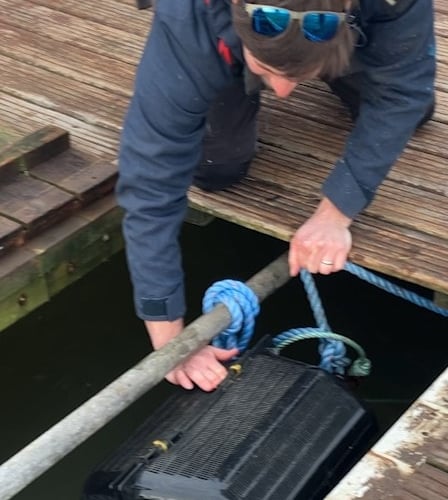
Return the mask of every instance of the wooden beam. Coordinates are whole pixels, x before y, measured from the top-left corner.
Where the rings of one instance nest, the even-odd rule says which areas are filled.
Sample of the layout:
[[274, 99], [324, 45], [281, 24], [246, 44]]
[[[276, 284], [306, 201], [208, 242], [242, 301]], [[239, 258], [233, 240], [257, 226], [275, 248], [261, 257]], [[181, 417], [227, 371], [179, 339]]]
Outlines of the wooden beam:
[[49, 159], [67, 150], [70, 146], [69, 133], [61, 128], [53, 126], [47, 126], [22, 138], [0, 152], [0, 173], [2, 176], [6, 173], [11, 174], [12, 172], [23, 173], [27, 173], [32, 167]]
[[60, 291], [83, 276], [123, 248], [121, 229], [122, 212], [116, 205], [113, 194], [104, 199], [87, 207], [74, 216], [54, 226], [40, 236], [35, 237], [22, 247], [2, 257], [2, 263], [0, 267], [0, 332], [52, 298]]
[[[392, 499], [417, 499], [438, 500], [446, 499], [448, 480], [447, 470], [448, 466], [448, 450], [446, 445], [448, 437], [448, 400], [446, 396], [448, 388], [448, 367], [396, 422], [348, 473], [334, 489], [326, 496], [326, 500], [353, 500], [361, 498], [367, 500], [376, 500], [385, 496]], [[426, 490], [421, 489], [422, 484], [426, 486]]]

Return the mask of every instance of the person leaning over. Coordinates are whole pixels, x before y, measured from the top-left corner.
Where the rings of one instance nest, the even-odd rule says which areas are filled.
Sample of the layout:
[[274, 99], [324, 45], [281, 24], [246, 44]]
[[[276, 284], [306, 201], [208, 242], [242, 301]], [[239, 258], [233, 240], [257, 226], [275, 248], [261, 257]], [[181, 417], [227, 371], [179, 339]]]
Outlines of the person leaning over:
[[[433, 8], [430, 0], [275, 0], [248, 3], [237, 0], [157, 0], [149, 37], [137, 71], [134, 92], [125, 118], [120, 147], [117, 198], [125, 213], [123, 224], [128, 264], [133, 284], [136, 313], [145, 323], [154, 349], [158, 349], [181, 332], [185, 310], [183, 275], [178, 237], [187, 207], [187, 192], [191, 184], [210, 191], [223, 189], [241, 180], [246, 174], [255, 152], [260, 89], [270, 89], [280, 98], [287, 98], [299, 83], [314, 78], [324, 80], [349, 108], [355, 123], [341, 156], [322, 186], [321, 200], [311, 217], [299, 227], [291, 239], [289, 253], [290, 275], [295, 276], [302, 267], [313, 273], [327, 274], [343, 269], [351, 247], [350, 223], [372, 200], [377, 189], [417, 128], [432, 115], [434, 107], [435, 52]], [[238, 352], [207, 346], [186, 360], [166, 376], [167, 380], [190, 390], [196, 385], [206, 391], [214, 390], [228, 372], [223, 364]]]

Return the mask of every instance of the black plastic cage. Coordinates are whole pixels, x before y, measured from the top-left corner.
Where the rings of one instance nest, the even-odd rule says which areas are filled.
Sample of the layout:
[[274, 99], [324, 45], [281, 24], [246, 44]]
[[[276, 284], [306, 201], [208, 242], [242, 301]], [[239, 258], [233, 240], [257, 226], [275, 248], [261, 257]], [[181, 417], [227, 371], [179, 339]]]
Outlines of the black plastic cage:
[[232, 370], [224, 383], [213, 393], [179, 390], [152, 414], [114, 454], [92, 472], [85, 484], [83, 500], [134, 500], [139, 499], [162, 500], [321, 500], [367, 449], [377, 428], [374, 418], [340, 380], [316, 367], [274, 354], [270, 349], [259, 346], [240, 359], [242, 371]]

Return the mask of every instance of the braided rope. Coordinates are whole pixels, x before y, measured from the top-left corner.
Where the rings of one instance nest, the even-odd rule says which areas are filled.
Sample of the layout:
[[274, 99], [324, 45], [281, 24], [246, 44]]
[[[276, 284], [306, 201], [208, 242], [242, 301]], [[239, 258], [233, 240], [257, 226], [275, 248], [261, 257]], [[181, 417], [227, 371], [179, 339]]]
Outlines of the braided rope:
[[222, 303], [227, 307], [232, 318], [231, 325], [212, 340], [212, 344], [216, 347], [227, 349], [237, 347], [241, 353], [247, 348], [254, 330], [255, 322], [255, 318], [258, 314], [260, 310], [258, 298], [251, 288], [242, 282], [234, 280], [225, 280], [214, 283], [205, 293], [202, 306], [204, 313], [210, 312], [217, 304]]

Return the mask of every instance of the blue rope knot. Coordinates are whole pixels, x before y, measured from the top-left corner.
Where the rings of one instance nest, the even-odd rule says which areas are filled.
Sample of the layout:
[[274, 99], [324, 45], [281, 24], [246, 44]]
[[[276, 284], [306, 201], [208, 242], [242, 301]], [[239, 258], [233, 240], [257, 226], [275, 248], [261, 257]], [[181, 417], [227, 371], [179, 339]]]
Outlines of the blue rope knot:
[[321, 340], [318, 347], [318, 351], [321, 357], [320, 366], [321, 368], [330, 373], [336, 373], [342, 376], [345, 372], [347, 367], [350, 363], [350, 361], [346, 355], [346, 349], [343, 342], [334, 340], [322, 339]]
[[[350, 339], [331, 331], [316, 285], [312, 276], [307, 270], [300, 270], [300, 277], [307, 293], [317, 326], [316, 328], [308, 328], [292, 329], [282, 333], [273, 338], [273, 343], [277, 351], [295, 341], [313, 338], [319, 340], [319, 353], [321, 357], [320, 368], [332, 373], [344, 374], [350, 362], [346, 355], [346, 350], [344, 343], [349, 345], [359, 352], [359, 356], [351, 365], [348, 370], [348, 374], [354, 376], [365, 376], [370, 373], [371, 363], [360, 346]], [[241, 353], [247, 348], [254, 330], [255, 318], [258, 314], [260, 309], [258, 298], [252, 290], [243, 282], [232, 280], [225, 280], [216, 283], [206, 291], [203, 301], [203, 313], [209, 312], [219, 303], [226, 305], [232, 318], [231, 323], [227, 329], [213, 339], [212, 344], [217, 347], [228, 349], [237, 347]], [[354, 264], [347, 262], [345, 266], [345, 270], [354, 274], [370, 283], [399, 297], [407, 300], [444, 316], [448, 316], [448, 309], [444, 309], [435, 305], [430, 301], [414, 293], [399, 287]]]
[[253, 333], [255, 324], [255, 318], [259, 313], [260, 307], [258, 298], [251, 288], [241, 281], [233, 280], [223, 280], [213, 284], [205, 293], [202, 304], [203, 312], [208, 314], [218, 303], [223, 303], [228, 309], [232, 319], [229, 326], [212, 340], [212, 345], [216, 347], [227, 349], [238, 348], [241, 353], [247, 348]]
[[288, 330], [279, 334], [273, 338], [273, 343], [274, 347], [277, 352], [288, 345], [294, 342], [307, 339], [319, 339], [319, 345], [318, 349], [321, 359], [319, 366], [322, 369], [330, 373], [344, 374], [350, 362], [349, 358], [345, 356], [346, 350], [344, 343], [346, 343], [358, 351], [359, 357], [350, 365], [349, 374], [355, 376], [367, 376], [370, 372], [370, 362], [366, 357], [362, 348], [352, 340], [339, 334], [330, 331], [326, 331], [321, 328], [311, 327], [303, 327]]

